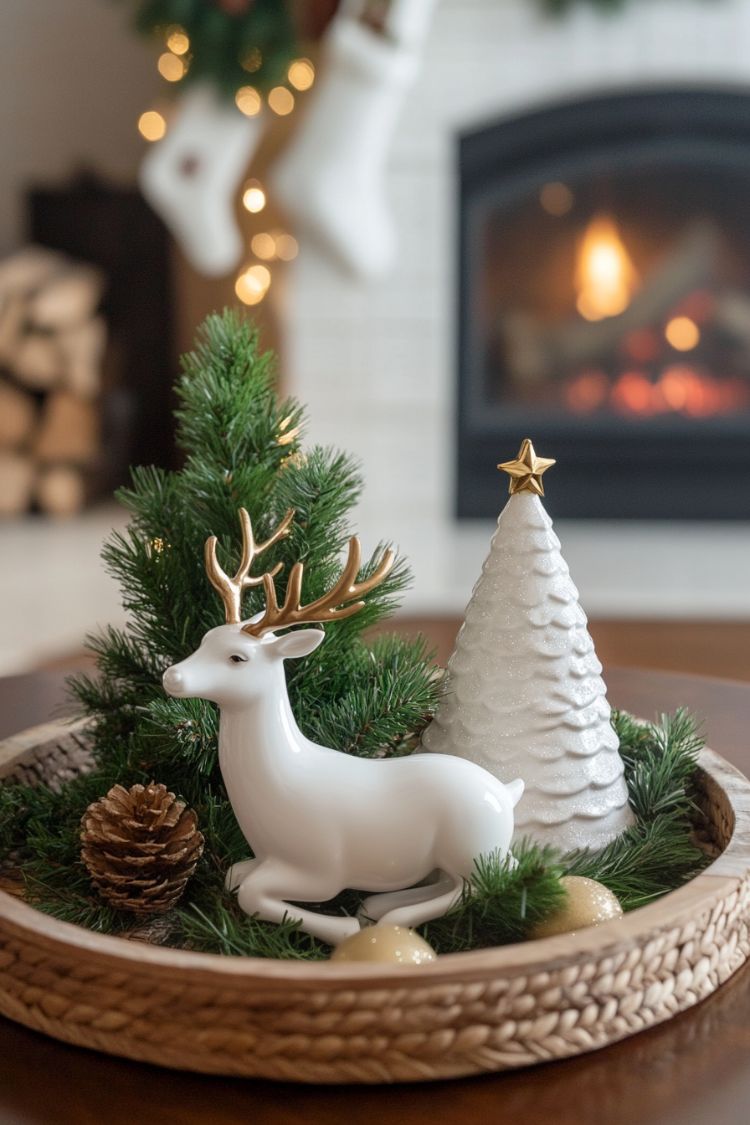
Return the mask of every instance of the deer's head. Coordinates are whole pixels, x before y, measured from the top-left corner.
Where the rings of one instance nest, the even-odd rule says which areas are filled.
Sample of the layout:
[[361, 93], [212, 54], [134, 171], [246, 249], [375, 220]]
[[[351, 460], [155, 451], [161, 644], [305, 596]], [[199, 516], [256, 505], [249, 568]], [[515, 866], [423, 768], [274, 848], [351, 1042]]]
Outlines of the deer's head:
[[[256, 543], [250, 518], [245, 508], [240, 510], [243, 544], [242, 558], [236, 574], [230, 578], [217, 563], [216, 537], [208, 538], [205, 547], [205, 565], [210, 582], [221, 596], [225, 610], [226, 623], [208, 631], [196, 652], [165, 671], [163, 678], [164, 689], [173, 696], [205, 698], [224, 706], [244, 703], [278, 687], [283, 661], [288, 658], [305, 656], [315, 650], [325, 637], [321, 629], [305, 629], [279, 635], [274, 631], [301, 624], [323, 623], [349, 617], [364, 607], [361, 597], [382, 582], [393, 566], [394, 556], [391, 550], [385, 551], [376, 569], [364, 580], [357, 582], [361, 561], [361, 548], [357, 537], [350, 539], [347, 560], [340, 577], [333, 587], [319, 598], [305, 605], [301, 603], [304, 567], [298, 560], [291, 569], [283, 602], [279, 605], [274, 580], [282, 564], [259, 576], [249, 574], [255, 559], [277, 541], [288, 535], [295, 512], [288, 511], [272, 535], [262, 543]], [[242, 595], [247, 588], [263, 584], [267, 604], [262, 612], [243, 622], [241, 609]]]

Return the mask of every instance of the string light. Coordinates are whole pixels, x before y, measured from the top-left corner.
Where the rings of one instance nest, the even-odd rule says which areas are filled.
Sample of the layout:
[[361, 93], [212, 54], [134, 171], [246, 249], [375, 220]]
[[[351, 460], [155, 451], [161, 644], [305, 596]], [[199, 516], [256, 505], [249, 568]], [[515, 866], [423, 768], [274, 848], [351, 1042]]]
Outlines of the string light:
[[275, 250], [276, 255], [280, 260], [288, 262], [293, 260], [297, 256], [299, 249], [297, 240], [290, 234], [283, 232], [274, 232]]
[[689, 351], [695, 348], [700, 341], [700, 330], [694, 321], [686, 316], [679, 316], [671, 319], [667, 324], [665, 330], [665, 336], [668, 342], [676, 351]]
[[266, 204], [266, 195], [264, 190], [258, 180], [248, 180], [243, 190], [242, 200], [244, 208], [251, 213], [258, 213], [262, 211]]
[[297, 256], [299, 248], [296, 238], [282, 230], [277, 229], [270, 231], [256, 233], [252, 238], [250, 245], [253, 253], [256, 257], [264, 261], [272, 261], [278, 259], [284, 261], [291, 261]]
[[150, 142], [154, 142], [163, 138], [167, 130], [166, 120], [160, 113], [154, 110], [150, 110], [141, 114], [138, 121], [138, 130], [145, 139]]
[[313, 85], [315, 78], [315, 70], [311, 61], [306, 58], [300, 58], [293, 61], [288, 68], [288, 79], [291, 85], [298, 91], [304, 91], [309, 89]]
[[237, 278], [235, 284], [235, 292], [240, 301], [247, 305], [256, 305], [263, 300], [270, 286], [271, 280], [271, 273], [265, 265], [255, 264], [244, 270]]
[[166, 39], [166, 44], [169, 50], [176, 55], [181, 56], [186, 54], [190, 47], [190, 41], [188, 36], [181, 27], [176, 26], [170, 29]]
[[268, 93], [268, 102], [269, 106], [273, 112], [280, 116], [285, 116], [289, 114], [293, 111], [295, 103], [294, 95], [286, 87], [280, 86], [276, 86]]
[[251, 117], [259, 114], [262, 108], [262, 98], [258, 91], [252, 86], [243, 86], [238, 89], [235, 95], [235, 102], [239, 110], [244, 114]]
[[176, 82], [181, 80], [186, 72], [187, 68], [186, 63], [176, 55], [168, 51], [160, 56], [157, 63], [158, 71], [164, 79], [170, 82]]
[[266, 232], [262, 232], [254, 235], [251, 241], [251, 250], [256, 257], [264, 261], [272, 261], [276, 256], [277, 251], [276, 246], [276, 241], [271, 233]]
[[249, 50], [241, 60], [241, 67], [249, 73], [256, 73], [261, 67], [263, 63], [263, 57], [261, 51], [256, 47]]

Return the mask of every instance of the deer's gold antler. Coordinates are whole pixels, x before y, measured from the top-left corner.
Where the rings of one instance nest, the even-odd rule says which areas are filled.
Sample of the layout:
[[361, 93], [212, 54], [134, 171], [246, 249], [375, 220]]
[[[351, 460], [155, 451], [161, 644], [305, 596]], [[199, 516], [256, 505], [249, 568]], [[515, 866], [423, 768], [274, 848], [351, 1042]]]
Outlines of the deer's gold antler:
[[262, 577], [266, 598], [266, 608], [262, 618], [245, 625], [242, 631], [252, 636], [259, 637], [271, 630], [304, 623], [324, 623], [351, 616], [363, 608], [365, 603], [359, 599], [382, 582], [392, 569], [395, 558], [394, 552], [389, 549], [385, 551], [377, 567], [370, 576], [360, 582], [356, 581], [361, 561], [361, 547], [357, 537], [353, 537], [349, 543], [347, 560], [341, 575], [332, 589], [308, 605], [301, 605], [301, 593], [304, 568], [301, 562], [296, 562], [290, 572], [285, 596], [282, 606], [278, 605], [273, 572], [266, 573]]
[[271, 536], [261, 543], [256, 543], [249, 514], [245, 508], [239, 508], [243, 544], [242, 555], [237, 572], [231, 577], [219, 566], [216, 553], [217, 539], [214, 535], [206, 540], [204, 555], [206, 573], [211, 583], [220, 595], [225, 609], [226, 623], [237, 624], [243, 619], [241, 605], [243, 592], [248, 588], [265, 583], [265, 579], [277, 575], [284, 564], [278, 563], [267, 575], [253, 576], [249, 573], [255, 559], [275, 543], [290, 534], [290, 526], [295, 514], [293, 509], [288, 510]]

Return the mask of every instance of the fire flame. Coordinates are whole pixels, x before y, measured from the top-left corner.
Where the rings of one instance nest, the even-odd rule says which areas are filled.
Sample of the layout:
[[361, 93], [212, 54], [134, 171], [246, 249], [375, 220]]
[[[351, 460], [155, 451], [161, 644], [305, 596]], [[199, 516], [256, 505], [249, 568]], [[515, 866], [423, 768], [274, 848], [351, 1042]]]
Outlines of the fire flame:
[[638, 282], [637, 273], [613, 219], [606, 215], [596, 215], [590, 222], [580, 242], [575, 274], [575, 285], [577, 293], [577, 309], [586, 320], [596, 321], [622, 313], [628, 306]]

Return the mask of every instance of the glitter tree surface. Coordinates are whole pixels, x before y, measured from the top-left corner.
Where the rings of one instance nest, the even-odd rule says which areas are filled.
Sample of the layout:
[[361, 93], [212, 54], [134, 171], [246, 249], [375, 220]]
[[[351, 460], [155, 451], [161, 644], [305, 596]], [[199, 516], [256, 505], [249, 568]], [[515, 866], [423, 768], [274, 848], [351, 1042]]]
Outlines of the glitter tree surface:
[[457, 755], [475, 761], [506, 782], [520, 775], [527, 789], [516, 810], [516, 834], [564, 849], [602, 847], [633, 823], [617, 736], [612, 727], [605, 685], [586, 619], [550, 519], [542, 503], [542, 473], [555, 462], [537, 457], [530, 442], [525, 440], [517, 460], [498, 466], [511, 474], [511, 496], [501, 514], [481, 576], [476, 584], [449, 664], [443, 701], [423, 740], [427, 750]]

